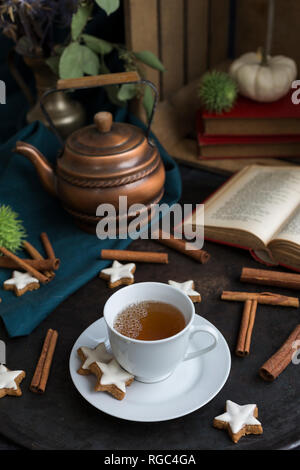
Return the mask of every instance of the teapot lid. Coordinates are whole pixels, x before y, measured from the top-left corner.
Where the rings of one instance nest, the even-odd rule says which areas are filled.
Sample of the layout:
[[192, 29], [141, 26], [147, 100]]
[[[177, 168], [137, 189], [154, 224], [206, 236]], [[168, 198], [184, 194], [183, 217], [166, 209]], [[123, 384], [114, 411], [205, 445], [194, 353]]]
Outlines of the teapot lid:
[[88, 126], [80, 129], [72, 133], [67, 139], [66, 146], [74, 153], [84, 156], [94, 157], [118, 155], [122, 153], [127, 152], [140, 145], [146, 139], [142, 130], [135, 126], [125, 123], [119, 123], [113, 122], [113, 115], [109, 112], [97, 112], [94, 117], [94, 124]]

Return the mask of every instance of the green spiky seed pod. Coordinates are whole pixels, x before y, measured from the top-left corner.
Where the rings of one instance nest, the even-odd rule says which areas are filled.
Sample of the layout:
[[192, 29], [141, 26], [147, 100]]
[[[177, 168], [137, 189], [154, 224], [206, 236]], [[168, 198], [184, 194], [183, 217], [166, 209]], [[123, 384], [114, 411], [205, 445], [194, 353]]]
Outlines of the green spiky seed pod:
[[17, 213], [12, 210], [9, 206], [5, 205], [0, 205], [0, 246], [4, 247], [14, 253], [19, 249], [20, 249], [23, 241], [26, 236], [26, 233], [21, 221]]
[[205, 74], [202, 79], [199, 86], [198, 93], [204, 106], [207, 111], [217, 113], [219, 114], [225, 111], [229, 111], [233, 106], [237, 97], [238, 91], [237, 84], [227, 73], [214, 70]]

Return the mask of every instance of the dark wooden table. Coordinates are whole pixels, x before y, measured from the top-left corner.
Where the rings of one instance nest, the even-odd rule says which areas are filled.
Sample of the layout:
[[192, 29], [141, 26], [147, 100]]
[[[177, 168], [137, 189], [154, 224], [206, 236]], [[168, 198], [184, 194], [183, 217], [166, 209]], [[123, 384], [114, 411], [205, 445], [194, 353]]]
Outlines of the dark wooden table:
[[[22, 447], [33, 449], [141, 449], [145, 450], [160, 449], [249, 449], [296, 448], [300, 443], [300, 366], [292, 365], [273, 383], [267, 383], [258, 377], [258, 369], [266, 359], [275, 352], [299, 321], [299, 309], [265, 306], [259, 306], [254, 329], [250, 357], [239, 358], [232, 354], [232, 368], [228, 381], [218, 395], [204, 407], [185, 417], [161, 423], [139, 423], [122, 421], [100, 412], [84, 401], [72, 384], [68, 369], [69, 354], [75, 341], [84, 329], [101, 315], [103, 305], [112, 292], [103, 280], [96, 278], [84, 286], [64, 302], [28, 337], [8, 339], [2, 324], [0, 328], [0, 337], [6, 341], [9, 363], [12, 368], [24, 368], [28, 374], [22, 384], [23, 394], [21, 398], [5, 398], [0, 401], [0, 436], [0, 449], [16, 449]], [[220, 301], [221, 290], [237, 290], [260, 291], [258, 287], [240, 284], [238, 279], [243, 266], [258, 267], [248, 252], [207, 242], [204, 247], [213, 255], [207, 265], [200, 265], [183, 255], [169, 249], [170, 263], [166, 266], [139, 264], [135, 278], [139, 282], [152, 280], [166, 282], [170, 279], [181, 281], [194, 279], [197, 288], [202, 294], [202, 304], [196, 304], [196, 312], [215, 324], [225, 337], [232, 352], [235, 346], [242, 310], [242, 304]], [[213, 417], [223, 412], [226, 399], [230, 399], [240, 404], [257, 403], [264, 430], [263, 436], [249, 436], [242, 439], [237, 446], [232, 443], [226, 432], [212, 428]], [[49, 327], [59, 330], [59, 339], [48, 385], [45, 395], [34, 395], [28, 389], [45, 333]], [[219, 186], [224, 181], [224, 177], [181, 166], [183, 182], [183, 203], [199, 203]], [[165, 250], [155, 242], [138, 240], [131, 245], [133, 249]], [[283, 294], [296, 296], [298, 292], [281, 289], [273, 289]]]

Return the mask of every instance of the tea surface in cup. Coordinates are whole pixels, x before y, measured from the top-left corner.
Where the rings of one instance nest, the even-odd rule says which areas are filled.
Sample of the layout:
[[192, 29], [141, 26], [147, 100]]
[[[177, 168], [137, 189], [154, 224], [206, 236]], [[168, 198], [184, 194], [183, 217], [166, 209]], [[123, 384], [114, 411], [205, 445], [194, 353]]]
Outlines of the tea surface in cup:
[[167, 303], [156, 301], [144, 301], [142, 302], [130, 305], [117, 315], [113, 325], [116, 330], [123, 335], [132, 338], [140, 340], [149, 341], [164, 339], [172, 336], [178, 333], [185, 328], [186, 324], [185, 318], [181, 311], [176, 307]]

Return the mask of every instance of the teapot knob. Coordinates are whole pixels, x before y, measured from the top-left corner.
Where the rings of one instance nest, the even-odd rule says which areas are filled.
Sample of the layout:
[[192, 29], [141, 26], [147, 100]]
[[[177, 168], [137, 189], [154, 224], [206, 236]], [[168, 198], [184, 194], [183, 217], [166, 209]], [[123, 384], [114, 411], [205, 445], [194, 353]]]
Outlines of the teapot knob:
[[113, 121], [113, 117], [111, 113], [109, 112], [99, 112], [94, 115], [94, 122], [99, 132], [103, 133], [107, 133], [110, 132], [112, 125]]

